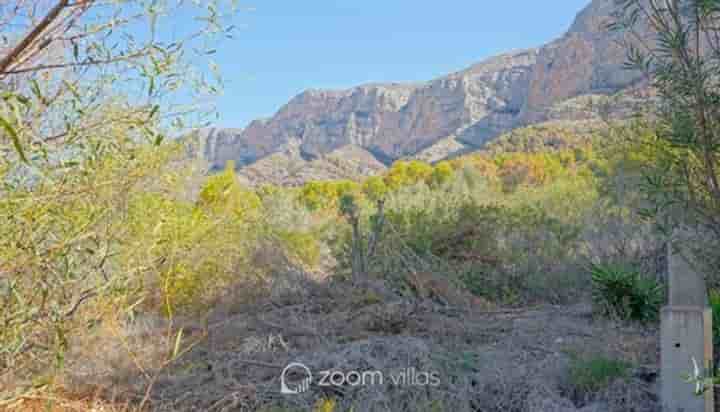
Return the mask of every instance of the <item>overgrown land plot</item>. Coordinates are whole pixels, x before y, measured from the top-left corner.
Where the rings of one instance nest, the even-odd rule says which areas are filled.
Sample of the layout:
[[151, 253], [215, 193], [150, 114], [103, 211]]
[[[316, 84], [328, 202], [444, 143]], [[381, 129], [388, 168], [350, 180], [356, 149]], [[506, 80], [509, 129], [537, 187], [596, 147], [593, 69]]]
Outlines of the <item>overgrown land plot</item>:
[[[649, 412], [659, 410], [659, 312], [665, 301], [669, 236], [679, 227], [692, 234], [686, 244], [669, 244], [701, 261], [716, 323], [715, 343], [720, 342], [720, 284], [717, 279], [720, 193], [717, 170], [720, 115], [717, 111], [717, 3], [686, 0], [683, 9], [651, 7], [659, 2], [593, 0], [579, 16], [566, 36], [539, 49], [499, 57], [423, 85], [369, 85], [346, 91], [306, 92], [268, 120], [237, 133], [210, 128], [215, 108], [207, 103], [222, 87], [221, 71], [209, 57], [232, 40], [233, 2], [9, 0], [0, 5], [0, 399], [0, 411], [455, 411]], [[196, 25], [171, 34], [163, 30], [177, 16], [191, 16]], [[364, 140], [355, 137], [389, 129], [407, 139], [399, 143], [379, 132]], [[463, 81], [473, 85], [462, 100], [454, 97]], [[409, 113], [420, 121], [396, 121]]]

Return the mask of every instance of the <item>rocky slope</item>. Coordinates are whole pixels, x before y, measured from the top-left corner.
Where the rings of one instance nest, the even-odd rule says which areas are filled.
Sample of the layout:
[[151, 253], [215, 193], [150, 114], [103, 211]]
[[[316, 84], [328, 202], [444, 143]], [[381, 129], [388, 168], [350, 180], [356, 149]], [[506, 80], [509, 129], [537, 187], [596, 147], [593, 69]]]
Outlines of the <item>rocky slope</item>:
[[[378, 170], [378, 161], [386, 165], [399, 158], [410, 157], [438, 160], [453, 153], [472, 150], [497, 136], [514, 128], [550, 120], [586, 120], [597, 115], [583, 106], [591, 96], [619, 95], [623, 101], [632, 100], [628, 90], [636, 90], [642, 82], [639, 73], [623, 70], [624, 52], [614, 41], [614, 35], [603, 29], [613, 6], [613, 0], [593, 0], [578, 16], [564, 36], [540, 48], [518, 51], [491, 58], [461, 71], [421, 84], [368, 84], [345, 90], [308, 90], [293, 98], [270, 119], [254, 121], [246, 129], [209, 129], [199, 133], [204, 143], [202, 154], [214, 168], [221, 168], [229, 160], [234, 160], [237, 166], [243, 168], [251, 166], [248, 180], [270, 180], [275, 183], [295, 183], [299, 180], [323, 177], [322, 173], [294, 173], [304, 177], [290, 181], [283, 180], [284, 172], [277, 174], [285, 163], [292, 162], [297, 170], [309, 167], [319, 171], [318, 162], [330, 157], [362, 164], [348, 167], [370, 172]], [[259, 176], [273, 176], [277, 178], [264, 179]], [[273, 162], [261, 161], [272, 156]], [[352, 153], [361, 155], [355, 160]], [[617, 104], [625, 109], [628, 104]]]

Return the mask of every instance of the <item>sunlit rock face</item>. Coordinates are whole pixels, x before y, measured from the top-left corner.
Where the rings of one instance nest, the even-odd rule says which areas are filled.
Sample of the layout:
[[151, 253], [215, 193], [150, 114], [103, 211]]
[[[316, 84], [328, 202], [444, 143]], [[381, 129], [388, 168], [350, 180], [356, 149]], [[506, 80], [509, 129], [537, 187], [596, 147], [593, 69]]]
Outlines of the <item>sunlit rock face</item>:
[[[293, 152], [293, 156], [306, 162], [316, 161], [334, 153], [363, 153], [363, 159], [369, 154], [386, 165], [397, 159], [432, 153], [431, 159], [440, 159], [456, 150], [471, 150], [513, 128], [544, 121], [562, 119], [564, 113], [568, 113], [568, 120], [583, 120], [586, 110], [567, 110], [565, 102], [586, 95], [608, 95], [636, 85], [641, 81], [639, 73], [623, 69], [625, 53], [616, 41], [618, 35], [605, 30], [615, 0], [595, 0], [581, 12], [563, 37], [537, 49], [522, 50], [490, 58], [461, 71], [420, 84], [368, 84], [344, 90], [308, 90], [293, 98], [270, 119], [254, 121], [244, 129], [211, 129], [205, 132], [204, 156], [214, 168], [221, 168], [230, 159], [239, 167], [245, 167], [271, 155]], [[363, 150], [341, 151], [347, 145]]]
[[526, 102], [523, 111], [523, 122], [530, 123], [545, 120], [545, 111], [553, 105], [570, 98], [585, 94], [611, 94], [630, 86], [641, 80], [640, 72], [625, 69], [623, 65], [626, 60], [626, 52], [618, 41], [621, 34], [610, 32], [606, 28], [611, 19], [610, 15], [614, 7], [614, 0], [596, 0], [580, 12], [568, 32], [562, 37], [541, 48], [532, 74]]

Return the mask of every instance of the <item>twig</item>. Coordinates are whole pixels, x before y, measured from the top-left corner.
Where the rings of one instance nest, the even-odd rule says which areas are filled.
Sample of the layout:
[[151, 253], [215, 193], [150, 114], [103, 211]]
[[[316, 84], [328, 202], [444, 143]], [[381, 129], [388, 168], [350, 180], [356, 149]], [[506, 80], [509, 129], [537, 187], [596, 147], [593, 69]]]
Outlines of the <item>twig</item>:
[[91, 290], [84, 292], [82, 295], [75, 303], [64, 315], [67, 318], [73, 316], [74, 314], [81, 305], [81, 304], [87, 300], [92, 298], [98, 295], [97, 291], [92, 290]]
[[80, 62], [51, 64], [40, 65], [18, 69], [4, 71], [0, 71], [0, 74], [19, 74], [38, 71], [55, 69], [93, 66], [104, 65], [126, 61], [130, 61], [139, 57], [145, 56], [149, 54], [148, 50], [123, 56], [117, 56], [102, 60], [89, 60]]

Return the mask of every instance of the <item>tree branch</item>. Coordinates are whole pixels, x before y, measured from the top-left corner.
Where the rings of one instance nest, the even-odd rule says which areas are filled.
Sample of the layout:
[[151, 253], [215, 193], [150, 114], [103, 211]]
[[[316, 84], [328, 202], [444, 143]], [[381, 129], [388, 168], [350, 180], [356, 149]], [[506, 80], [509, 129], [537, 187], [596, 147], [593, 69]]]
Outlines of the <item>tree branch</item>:
[[5, 74], [19, 74], [38, 71], [56, 69], [79, 67], [84, 67], [104, 65], [109, 64], [132, 60], [144, 56], [148, 54], [148, 51], [142, 51], [124, 56], [118, 56], [102, 60], [90, 60], [81, 62], [71, 63], [43, 64], [35, 66], [5, 71], [0, 71], [0, 75]]
[[5, 74], [8, 69], [13, 63], [57, 18], [58, 18], [61, 13], [69, 4], [69, 0], [59, 0], [58, 2], [38, 24], [22, 39], [18, 45], [9, 52], [5, 57], [0, 60], [0, 74]]

